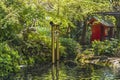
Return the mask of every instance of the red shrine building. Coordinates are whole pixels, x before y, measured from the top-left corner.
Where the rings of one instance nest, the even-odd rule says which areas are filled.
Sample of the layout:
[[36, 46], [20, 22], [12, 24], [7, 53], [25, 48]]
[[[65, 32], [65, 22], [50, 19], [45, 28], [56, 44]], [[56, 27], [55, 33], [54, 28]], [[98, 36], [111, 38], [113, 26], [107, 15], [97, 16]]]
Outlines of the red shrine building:
[[92, 18], [91, 18], [89, 22], [91, 25], [91, 33], [92, 31], [91, 38], [91, 42], [95, 40], [99, 41], [103, 41], [104, 40], [108, 37], [112, 36], [113, 34], [113, 26], [115, 25], [111, 24], [110, 24], [104, 21], [100, 21], [98, 18], [94, 17]]

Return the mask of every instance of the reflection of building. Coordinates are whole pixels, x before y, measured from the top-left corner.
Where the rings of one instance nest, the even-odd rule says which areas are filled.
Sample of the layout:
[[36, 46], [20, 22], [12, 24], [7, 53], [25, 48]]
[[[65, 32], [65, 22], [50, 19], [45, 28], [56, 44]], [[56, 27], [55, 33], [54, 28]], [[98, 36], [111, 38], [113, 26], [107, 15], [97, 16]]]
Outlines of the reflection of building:
[[95, 17], [91, 18], [89, 22], [91, 25], [91, 29], [92, 33], [91, 37], [91, 41], [97, 40], [101, 40], [100, 41], [107, 39], [105, 38], [109, 38], [113, 37], [113, 27], [114, 25], [103, 20], [101, 20]]

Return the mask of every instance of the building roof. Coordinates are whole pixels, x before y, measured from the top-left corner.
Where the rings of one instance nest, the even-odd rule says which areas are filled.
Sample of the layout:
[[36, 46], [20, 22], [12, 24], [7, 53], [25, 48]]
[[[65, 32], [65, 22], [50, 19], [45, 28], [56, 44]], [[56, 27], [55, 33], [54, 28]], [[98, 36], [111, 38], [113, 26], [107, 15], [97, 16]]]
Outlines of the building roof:
[[113, 27], [114, 25], [111, 21], [103, 19], [97, 18], [99, 17], [94, 16], [93, 18], [94, 18], [98, 21], [104, 25], [109, 27]]

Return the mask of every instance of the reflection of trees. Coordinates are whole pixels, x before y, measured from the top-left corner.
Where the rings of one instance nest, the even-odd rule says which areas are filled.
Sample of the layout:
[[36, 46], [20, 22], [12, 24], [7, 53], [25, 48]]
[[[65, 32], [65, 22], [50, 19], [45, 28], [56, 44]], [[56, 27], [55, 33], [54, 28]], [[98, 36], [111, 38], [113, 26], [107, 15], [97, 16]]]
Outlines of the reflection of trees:
[[68, 66], [64, 67], [65, 72], [64, 70], [65, 74], [67, 74], [68, 77], [71, 77], [69, 78], [74, 80], [84, 78], [82, 79], [86, 78], [84, 79], [90, 79], [92, 70], [90, 66], [86, 65], [83, 66], [83, 65], [79, 66], [73, 67]]
[[[9, 80], [47, 80], [45, 79], [43, 78], [48, 78], [46, 79], [49, 80], [51, 78], [52, 79], [50, 75], [51, 75], [50, 70], [51, 64], [48, 64], [44, 65], [44, 66], [43, 68], [43, 64], [39, 65], [33, 67], [29, 67], [21, 69], [21, 71], [20, 72], [13, 75], [9, 76]], [[48, 77], [44, 77], [45, 76], [46, 76]], [[49, 75], [50, 76], [48, 76], [48, 75]]]
[[[25, 69], [16, 75], [16, 77], [14, 76], [11, 78], [8, 79], [13, 80], [110, 80], [114, 78], [112, 72], [112, 70], [110, 70], [107, 68], [97, 65], [90, 64], [77, 66], [72, 67], [68, 65], [63, 64], [65, 63], [60, 63], [60, 64], [59, 66], [59, 62], [56, 66], [56, 64], [54, 65], [52, 65], [48, 66], [48, 64], [46, 68], [46, 66], [42, 66], [42, 69], [37, 68], [31, 69], [33, 68], [27, 69]], [[117, 78], [117, 75], [116, 76]]]

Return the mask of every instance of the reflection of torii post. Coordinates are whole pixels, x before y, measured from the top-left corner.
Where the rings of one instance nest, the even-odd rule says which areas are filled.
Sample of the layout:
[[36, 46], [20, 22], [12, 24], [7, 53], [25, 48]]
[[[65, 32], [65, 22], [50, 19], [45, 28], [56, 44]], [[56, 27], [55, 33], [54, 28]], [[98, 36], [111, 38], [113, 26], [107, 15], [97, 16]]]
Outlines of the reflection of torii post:
[[52, 75], [52, 80], [59, 80], [59, 64], [58, 60], [55, 66], [53, 63], [52, 68], [51, 72], [52, 71], [51, 73]]
[[[51, 21], [50, 23], [51, 27], [51, 40], [52, 54], [52, 62], [54, 65], [56, 59], [58, 62], [59, 58], [59, 25], [55, 24]], [[57, 56], [56, 58], [54, 57]], [[55, 46], [56, 46], [56, 47], [55, 48]], [[56, 54], [55, 55], [55, 53], [56, 53]]]

